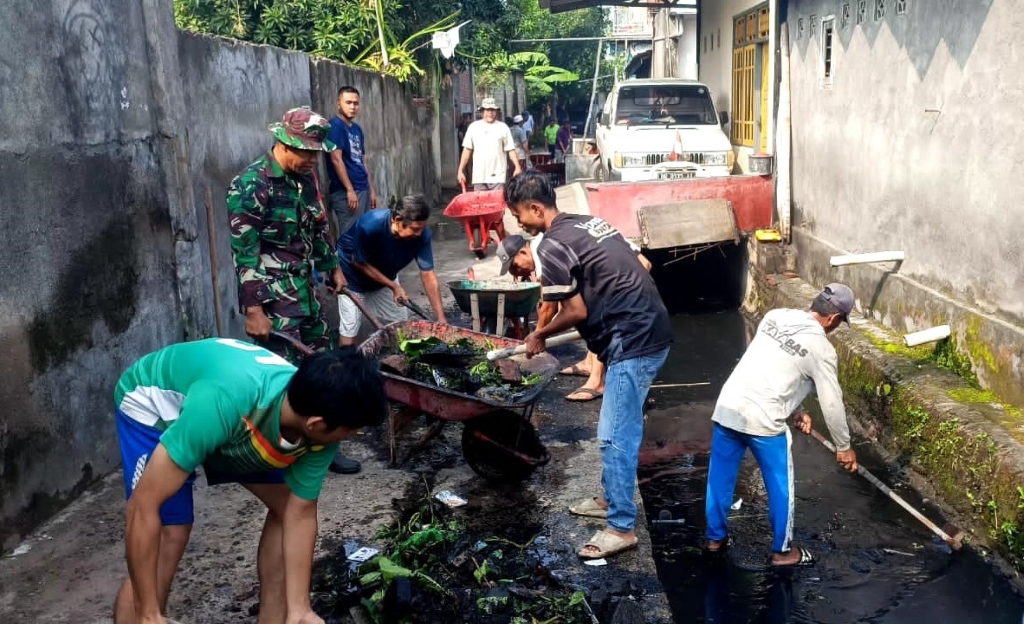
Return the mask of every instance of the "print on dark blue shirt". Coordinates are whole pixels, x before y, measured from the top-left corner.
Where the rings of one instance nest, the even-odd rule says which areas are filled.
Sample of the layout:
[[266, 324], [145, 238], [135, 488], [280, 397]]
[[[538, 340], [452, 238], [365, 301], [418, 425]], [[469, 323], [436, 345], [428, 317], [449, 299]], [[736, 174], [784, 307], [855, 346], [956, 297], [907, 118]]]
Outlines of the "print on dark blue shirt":
[[[338, 115], [330, 120], [331, 127], [327, 135], [327, 139], [334, 143], [341, 152], [344, 165], [348, 176], [354, 190], [359, 191], [369, 190], [368, 177], [363, 159], [364, 153], [364, 136], [360, 126], [353, 122], [351, 126], [345, 123]], [[330, 182], [330, 194], [345, 190], [343, 185], [329, 159], [327, 169]]]

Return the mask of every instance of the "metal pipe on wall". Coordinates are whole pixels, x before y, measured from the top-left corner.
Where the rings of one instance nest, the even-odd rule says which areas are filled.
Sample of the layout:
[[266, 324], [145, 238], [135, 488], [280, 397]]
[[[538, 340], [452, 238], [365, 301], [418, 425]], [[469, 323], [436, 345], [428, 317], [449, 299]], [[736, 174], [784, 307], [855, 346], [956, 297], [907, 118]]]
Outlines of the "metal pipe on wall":
[[790, 66], [790, 53], [788, 24], [784, 21], [779, 27], [780, 55], [780, 84], [778, 126], [776, 141], [776, 208], [779, 220], [779, 229], [783, 239], [788, 244], [791, 240], [792, 180], [791, 173], [792, 163]]

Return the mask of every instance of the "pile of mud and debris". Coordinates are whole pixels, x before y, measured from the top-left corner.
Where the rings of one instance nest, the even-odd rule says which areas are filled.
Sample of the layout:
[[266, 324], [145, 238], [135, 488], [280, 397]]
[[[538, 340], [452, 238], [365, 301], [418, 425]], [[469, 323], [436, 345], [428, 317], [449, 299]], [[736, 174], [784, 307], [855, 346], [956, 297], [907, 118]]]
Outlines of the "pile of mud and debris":
[[493, 345], [479, 344], [467, 338], [446, 342], [434, 337], [407, 338], [400, 335], [397, 345], [381, 350], [381, 366], [384, 371], [430, 385], [465, 394], [498, 401], [508, 401], [525, 392], [544, 379], [542, 374], [524, 372], [515, 360], [504, 359], [493, 362], [486, 358], [487, 351], [494, 349]]
[[570, 572], [558, 568], [560, 560], [537, 525], [503, 524], [489, 535], [479, 521], [466, 522], [452, 506], [451, 497], [441, 496], [448, 504], [435, 499], [423, 500], [401, 514], [400, 520], [378, 532], [370, 548], [350, 544], [348, 548], [339, 547], [336, 556], [321, 559], [314, 568], [313, 607], [328, 623], [373, 622], [377, 624], [473, 622], [483, 624], [557, 624], [631, 621], [620, 616], [629, 610], [629, 596], [642, 593], [627, 580], [591, 593]]

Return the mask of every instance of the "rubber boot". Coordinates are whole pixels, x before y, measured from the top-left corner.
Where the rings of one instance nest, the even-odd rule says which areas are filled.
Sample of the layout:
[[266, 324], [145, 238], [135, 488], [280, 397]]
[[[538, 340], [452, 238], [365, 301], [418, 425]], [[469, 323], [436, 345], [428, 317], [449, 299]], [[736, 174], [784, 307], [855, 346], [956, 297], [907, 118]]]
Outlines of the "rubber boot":
[[329, 467], [329, 471], [339, 474], [353, 474], [358, 473], [361, 469], [361, 463], [345, 456], [339, 451], [333, 459]]

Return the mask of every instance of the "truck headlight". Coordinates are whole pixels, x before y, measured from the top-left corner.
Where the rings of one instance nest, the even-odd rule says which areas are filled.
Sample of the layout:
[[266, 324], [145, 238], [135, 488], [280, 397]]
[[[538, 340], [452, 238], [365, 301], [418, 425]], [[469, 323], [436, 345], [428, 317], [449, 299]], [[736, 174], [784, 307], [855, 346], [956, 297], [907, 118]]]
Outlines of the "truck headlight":
[[728, 166], [729, 155], [733, 152], [729, 151], [730, 152], [705, 152], [703, 155], [703, 164], [706, 166]]

